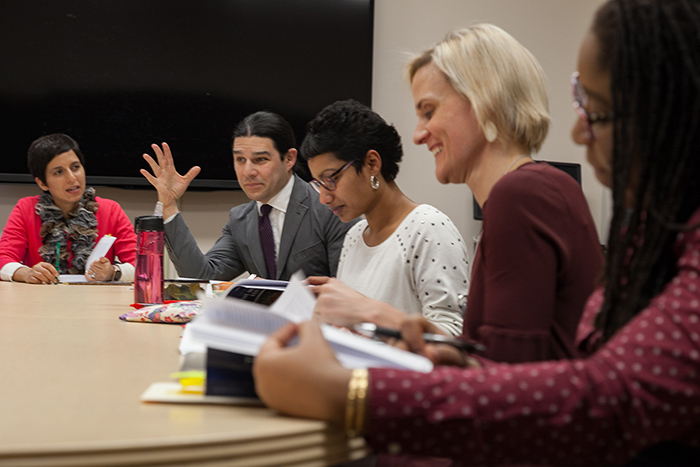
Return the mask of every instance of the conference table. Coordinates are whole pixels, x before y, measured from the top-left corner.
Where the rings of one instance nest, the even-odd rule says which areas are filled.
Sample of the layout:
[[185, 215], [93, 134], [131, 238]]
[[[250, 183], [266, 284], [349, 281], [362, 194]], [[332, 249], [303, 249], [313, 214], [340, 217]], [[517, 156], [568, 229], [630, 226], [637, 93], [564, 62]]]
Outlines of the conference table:
[[362, 439], [347, 439], [341, 429], [323, 422], [283, 416], [260, 406], [154, 403], [140, 402], [140, 396], [152, 383], [172, 381], [170, 374], [178, 370], [180, 363], [178, 345], [183, 328], [179, 325], [125, 322], [118, 317], [132, 309], [133, 289], [127, 285], [36, 285], [0, 282], [0, 466], [166, 465], [229, 466], [332, 465], [364, 457], [369, 451]]

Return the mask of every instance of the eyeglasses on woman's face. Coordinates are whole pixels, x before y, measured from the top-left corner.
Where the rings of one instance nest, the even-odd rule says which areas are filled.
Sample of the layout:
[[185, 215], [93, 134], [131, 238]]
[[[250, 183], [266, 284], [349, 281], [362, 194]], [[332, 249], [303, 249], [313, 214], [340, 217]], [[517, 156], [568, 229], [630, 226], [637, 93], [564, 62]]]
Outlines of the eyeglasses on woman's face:
[[326, 191], [332, 191], [336, 190], [337, 186], [337, 180], [340, 175], [356, 161], [353, 160], [348, 162], [339, 169], [327, 176], [321, 177], [321, 180], [313, 179], [309, 182], [314, 189], [319, 193], [322, 186]]
[[579, 72], [574, 72], [571, 77], [571, 83], [573, 96], [574, 100], [573, 105], [577, 113], [584, 123], [590, 143], [596, 140], [596, 139], [592, 126], [593, 124], [610, 122], [614, 120], [615, 116], [613, 112], [607, 112], [589, 113], [585, 108], [588, 104], [588, 97], [583, 87], [579, 81]]

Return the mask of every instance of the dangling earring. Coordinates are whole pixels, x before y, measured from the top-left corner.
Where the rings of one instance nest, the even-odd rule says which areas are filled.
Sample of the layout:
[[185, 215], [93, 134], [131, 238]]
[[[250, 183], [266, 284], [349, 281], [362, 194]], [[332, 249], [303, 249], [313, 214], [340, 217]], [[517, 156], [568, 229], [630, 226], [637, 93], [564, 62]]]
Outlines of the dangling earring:
[[497, 138], [498, 132], [496, 127], [493, 122], [489, 120], [484, 125], [484, 134], [486, 139], [489, 143], [493, 143]]
[[380, 184], [379, 179], [377, 176], [373, 175], [371, 175], [370, 180], [371, 187], [375, 190], [376, 190], [379, 188]]

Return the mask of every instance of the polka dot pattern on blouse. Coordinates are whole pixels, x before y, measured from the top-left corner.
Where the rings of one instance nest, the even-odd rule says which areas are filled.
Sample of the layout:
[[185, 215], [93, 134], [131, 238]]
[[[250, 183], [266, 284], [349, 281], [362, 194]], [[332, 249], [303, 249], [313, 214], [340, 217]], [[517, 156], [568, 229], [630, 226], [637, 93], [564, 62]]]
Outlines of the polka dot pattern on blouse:
[[[653, 445], [666, 440], [675, 440], [700, 449], [700, 230], [679, 235], [677, 242], [681, 252], [678, 274], [647, 307], [598, 350], [585, 359], [515, 365], [487, 364], [484, 368], [469, 370], [442, 366], [429, 374], [383, 369], [371, 369], [371, 393], [369, 442], [377, 452], [454, 458], [466, 465], [528, 464], [586, 466], [623, 463]], [[578, 337], [585, 337], [591, 329], [590, 321], [602, 304], [601, 291], [596, 291], [588, 301]]]
[[466, 295], [468, 290], [468, 270], [469, 266], [466, 246], [458, 230], [446, 215], [434, 207], [423, 204], [415, 207], [402, 221], [393, 233], [379, 245], [367, 246], [362, 235], [369, 226], [365, 220], [360, 221], [348, 231], [345, 238], [338, 268], [338, 278], [355, 290], [373, 299], [387, 303], [408, 314], [421, 314], [449, 334], [459, 335], [462, 330], [462, 312], [459, 305], [458, 294]]

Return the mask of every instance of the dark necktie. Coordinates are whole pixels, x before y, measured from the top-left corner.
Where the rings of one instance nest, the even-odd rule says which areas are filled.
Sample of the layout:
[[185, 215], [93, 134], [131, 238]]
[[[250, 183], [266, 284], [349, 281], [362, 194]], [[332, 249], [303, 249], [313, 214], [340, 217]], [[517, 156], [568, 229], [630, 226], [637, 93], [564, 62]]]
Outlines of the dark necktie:
[[272, 206], [264, 203], [261, 207], [261, 211], [262, 215], [259, 219], [259, 233], [262, 247], [268, 272], [268, 279], [276, 279], [276, 269], [275, 246], [271, 223], [269, 217]]

